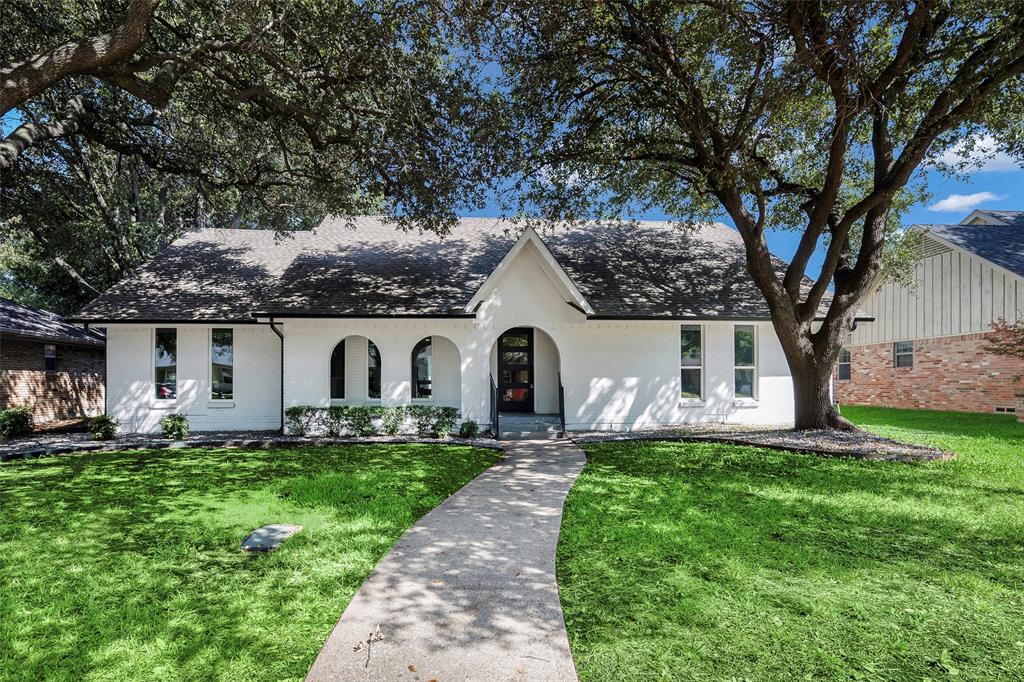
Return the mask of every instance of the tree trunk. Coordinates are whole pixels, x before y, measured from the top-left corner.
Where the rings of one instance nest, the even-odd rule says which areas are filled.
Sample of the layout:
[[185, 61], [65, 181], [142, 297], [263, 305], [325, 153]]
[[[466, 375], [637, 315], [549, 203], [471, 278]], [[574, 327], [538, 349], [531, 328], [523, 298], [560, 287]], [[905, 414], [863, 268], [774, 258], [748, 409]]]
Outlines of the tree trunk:
[[852, 430], [856, 428], [852, 423], [842, 417], [831, 400], [830, 387], [832, 376], [832, 366], [817, 362], [813, 358], [789, 363], [791, 368], [794, 394], [795, 428], [799, 430], [816, 429], [833, 429]]

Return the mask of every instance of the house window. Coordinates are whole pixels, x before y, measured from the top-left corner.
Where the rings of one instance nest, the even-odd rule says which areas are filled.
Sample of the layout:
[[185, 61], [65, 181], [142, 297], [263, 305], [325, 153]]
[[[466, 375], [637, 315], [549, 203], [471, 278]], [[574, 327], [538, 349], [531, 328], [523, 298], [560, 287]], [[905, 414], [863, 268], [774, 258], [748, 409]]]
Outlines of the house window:
[[57, 350], [56, 345], [50, 344], [44, 344], [44, 359], [45, 371], [50, 372], [57, 372]]
[[174, 400], [177, 396], [176, 373], [176, 329], [170, 328], [157, 328], [155, 332], [154, 362], [155, 396], [157, 400]]
[[330, 398], [334, 400], [343, 400], [345, 396], [345, 341], [343, 338], [335, 347], [332, 353], [330, 361]]
[[756, 395], [756, 331], [754, 325], [736, 325], [734, 331], [734, 394], [736, 398], [755, 399]]
[[211, 334], [211, 398], [229, 400], [234, 399], [233, 386], [233, 329], [212, 329]]
[[849, 381], [851, 378], [851, 370], [852, 366], [851, 359], [851, 351], [845, 347], [840, 350], [837, 366], [838, 379], [842, 381]]
[[373, 342], [368, 340], [368, 398], [373, 399], [380, 399], [381, 395], [381, 377], [380, 372], [381, 364], [380, 355], [377, 347]]
[[412, 399], [429, 399], [432, 395], [432, 341], [430, 336], [417, 343], [412, 352]]
[[694, 399], [699, 400], [703, 398], [703, 375], [702, 330], [701, 325], [682, 325], [680, 339], [681, 387], [681, 397], [685, 399]]
[[914, 345], [912, 341], [902, 341], [893, 343], [894, 366], [898, 368], [912, 368], [914, 363]]

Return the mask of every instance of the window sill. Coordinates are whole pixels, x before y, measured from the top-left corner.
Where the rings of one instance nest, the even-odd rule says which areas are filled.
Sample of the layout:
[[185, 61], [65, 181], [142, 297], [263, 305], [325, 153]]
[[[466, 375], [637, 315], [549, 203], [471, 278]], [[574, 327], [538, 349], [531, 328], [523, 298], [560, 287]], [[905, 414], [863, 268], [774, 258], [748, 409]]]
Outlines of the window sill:
[[234, 400], [211, 400], [207, 402], [207, 407], [213, 409], [225, 409], [234, 408], [235, 404]]
[[411, 401], [412, 404], [431, 404], [434, 402], [433, 398], [412, 398]]
[[733, 406], [739, 408], [756, 408], [759, 404], [758, 400], [749, 398], [738, 398], [733, 400]]
[[706, 406], [706, 401], [699, 399], [690, 399], [684, 398], [680, 400], [680, 406], [686, 408], [701, 408]]
[[156, 410], [174, 410], [177, 406], [177, 400], [155, 400], [150, 404], [149, 409]]

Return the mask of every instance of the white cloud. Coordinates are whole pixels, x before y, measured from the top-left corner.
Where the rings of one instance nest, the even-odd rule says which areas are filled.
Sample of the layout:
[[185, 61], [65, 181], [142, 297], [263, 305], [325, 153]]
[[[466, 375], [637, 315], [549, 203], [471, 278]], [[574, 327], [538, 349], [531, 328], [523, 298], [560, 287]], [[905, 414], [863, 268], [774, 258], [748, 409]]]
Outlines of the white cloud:
[[953, 167], [959, 167], [963, 165], [965, 170], [973, 172], [985, 172], [1016, 171], [1022, 168], [1020, 162], [1007, 154], [998, 150], [998, 146], [994, 138], [988, 134], [977, 138], [961, 140], [945, 151], [936, 159], [939, 163]]
[[951, 194], [947, 197], [928, 207], [929, 211], [944, 212], [961, 212], [970, 210], [983, 203], [989, 201], [997, 201], [1005, 198], [1005, 195], [997, 195], [991, 192], [985, 191], [966, 195], [958, 194]]

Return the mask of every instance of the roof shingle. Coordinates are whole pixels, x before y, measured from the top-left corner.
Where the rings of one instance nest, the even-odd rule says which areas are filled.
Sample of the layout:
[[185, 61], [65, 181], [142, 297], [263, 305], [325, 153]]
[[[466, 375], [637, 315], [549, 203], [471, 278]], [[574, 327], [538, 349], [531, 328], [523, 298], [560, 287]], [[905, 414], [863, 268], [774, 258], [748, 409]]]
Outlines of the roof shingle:
[[1002, 225], [947, 225], [943, 224], [917, 225], [915, 227], [989, 261], [1024, 278], [1024, 219], [1020, 224]]
[[0, 334], [64, 343], [98, 346], [104, 346], [104, 335], [94, 330], [87, 331], [68, 323], [60, 316], [51, 312], [17, 303], [5, 298], [0, 298]]

